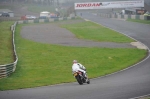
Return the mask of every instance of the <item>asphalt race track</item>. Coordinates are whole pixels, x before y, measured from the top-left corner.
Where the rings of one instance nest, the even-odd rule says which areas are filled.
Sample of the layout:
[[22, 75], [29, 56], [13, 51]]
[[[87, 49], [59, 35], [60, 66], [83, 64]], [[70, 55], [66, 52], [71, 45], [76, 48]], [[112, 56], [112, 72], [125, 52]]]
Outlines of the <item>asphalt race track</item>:
[[[0, 99], [128, 99], [136, 97], [150, 94], [150, 60], [149, 55], [145, 60], [133, 66], [132, 67], [117, 73], [103, 77], [94, 79], [91, 79], [91, 84], [87, 85], [89, 84], [80, 85], [76, 82], [72, 83], [55, 85], [53, 86], [47, 86], [35, 88], [22, 89], [18, 90], [0, 91]], [[83, 18], [90, 20], [108, 27], [125, 34], [141, 42], [147, 46], [148, 47], [150, 47], [150, 25], [147, 25], [138, 23], [130, 22], [114, 19], [103, 18], [99, 17], [87, 12], [85, 12], [81, 14]]]

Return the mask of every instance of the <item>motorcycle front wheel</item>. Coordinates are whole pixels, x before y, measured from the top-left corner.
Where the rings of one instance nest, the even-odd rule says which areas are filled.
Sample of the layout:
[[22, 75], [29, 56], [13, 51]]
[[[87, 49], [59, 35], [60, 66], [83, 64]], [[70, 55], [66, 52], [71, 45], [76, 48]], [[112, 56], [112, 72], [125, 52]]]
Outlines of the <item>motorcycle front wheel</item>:
[[81, 85], [83, 84], [83, 83], [80, 76], [78, 74], [76, 77], [77, 82]]
[[88, 78], [87, 84], [90, 84], [90, 80]]

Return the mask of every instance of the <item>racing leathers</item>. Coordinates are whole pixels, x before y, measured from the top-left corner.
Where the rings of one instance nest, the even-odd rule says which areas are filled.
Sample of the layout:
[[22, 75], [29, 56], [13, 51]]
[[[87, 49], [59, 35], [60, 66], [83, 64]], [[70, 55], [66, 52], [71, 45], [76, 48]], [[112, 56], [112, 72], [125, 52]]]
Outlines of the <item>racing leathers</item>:
[[87, 78], [86, 73], [86, 69], [82, 64], [78, 63], [74, 63], [72, 66], [72, 71], [73, 73], [77, 71], [81, 71], [82, 72], [84, 77]]

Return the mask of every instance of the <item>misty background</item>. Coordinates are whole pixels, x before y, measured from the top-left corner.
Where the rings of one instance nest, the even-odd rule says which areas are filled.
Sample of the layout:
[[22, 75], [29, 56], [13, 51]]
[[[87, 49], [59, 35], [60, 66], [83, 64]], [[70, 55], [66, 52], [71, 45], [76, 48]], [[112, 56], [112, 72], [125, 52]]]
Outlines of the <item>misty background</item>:
[[[48, 4], [46, 5], [58, 4], [59, 5], [61, 3], [69, 3], [82, 2], [101, 2], [114, 1], [135, 1], [133, 0], [0, 0], [0, 2], [6, 2], [15, 3], [13, 2], [18, 3], [27, 3], [40, 4], [46, 4], [44, 5]], [[150, 0], [144, 0], [145, 2], [146, 3], [150, 5]], [[134, 0], [137, 1], [139, 0]]]
[[[74, 9], [74, 3], [85, 2], [99, 2], [116, 1], [133, 1], [135, 0], [0, 0], [0, 9], [4, 9], [3, 8], [12, 10], [14, 13], [15, 17], [19, 17], [24, 15], [26, 14], [30, 14], [34, 15], [38, 17], [40, 12], [43, 11], [47, 11], [51, 12], [56, 13], [56, 8], [57, 8], [59, 12], [62, 17], [66, 17], [70, 15], [70, 14], [75, 12]], [[98, 9], [94, 10], [90, 10], [94, 12], [97, 11], [95, 12], [106, 13], [112, 13], [112, 9]], [[149, 11], [150, 13], [150, 0], [144, 0], [145, 2], [145, 9]], [[117, 9], [113, 9], [114, 12], [119, 12], [120, 10], [118, 11]], [[138, 1], [139, 0], [137, 0], [134, 1]], [[84, 11], [86, 11], [85, 9]]]

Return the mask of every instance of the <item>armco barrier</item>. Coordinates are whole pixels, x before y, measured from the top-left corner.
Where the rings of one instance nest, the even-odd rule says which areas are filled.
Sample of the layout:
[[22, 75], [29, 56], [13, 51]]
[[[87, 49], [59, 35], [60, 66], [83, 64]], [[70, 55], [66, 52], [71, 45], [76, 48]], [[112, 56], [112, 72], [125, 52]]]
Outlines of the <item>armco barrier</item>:
[[12, 41], [14, 54], [15, 62], [3, 65], [0, 65], [0, 79], [6, 77], [7, 77], [12, 73], [15, 71], [17, 62], [18, 62], [18, 59], [15, 48], [14, 37], [15, 29], [17, 22], [15, 22], [14, 25], [11, 26], [12, 36], [13, 34], [12, 38], [13, 36], [12, 40], [14, 41]]

